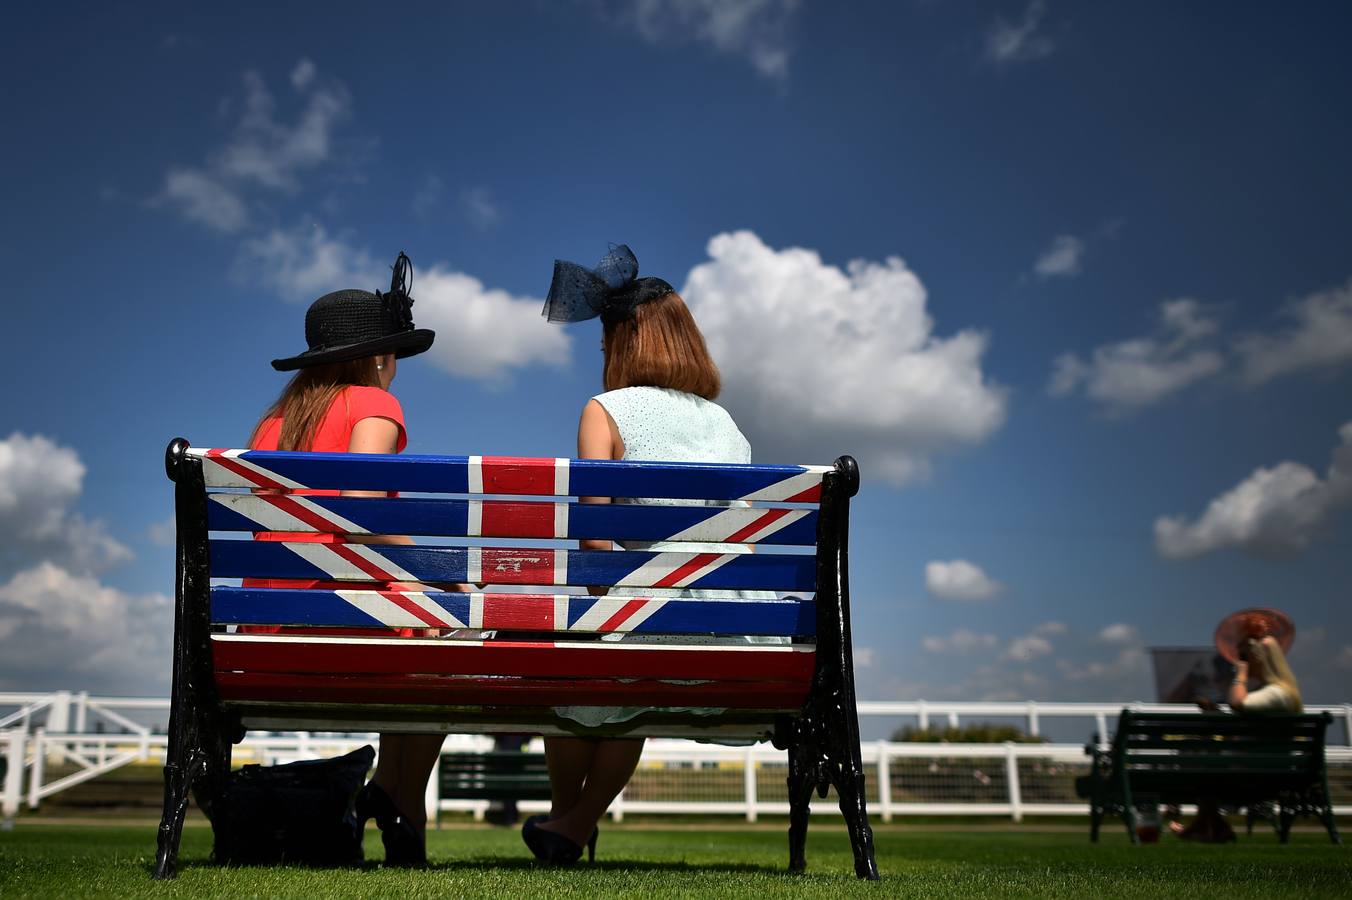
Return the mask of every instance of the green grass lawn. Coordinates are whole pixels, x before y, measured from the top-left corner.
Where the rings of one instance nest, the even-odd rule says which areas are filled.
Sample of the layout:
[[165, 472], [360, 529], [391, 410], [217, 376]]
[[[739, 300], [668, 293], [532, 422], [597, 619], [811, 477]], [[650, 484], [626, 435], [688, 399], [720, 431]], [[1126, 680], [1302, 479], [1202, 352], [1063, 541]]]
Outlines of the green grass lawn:
[[485, 896], [515, 898], [634, 896], [842, 897], [862, 895], [896, 897], [1184, 897], [1264, 898], [1352, 896], [1352, 853], [1315, 833], [1298, 833], [1283, 847], [1267, 832], [1228, 846], [1196, 846], [1172, 840], [1133, 849], [1119, 829], [1107, 833], [1099, 846], [1090, 846], [1084, 833], [969, 832], [880, 829], [877, 835], [878, 861], [884, 880], [876, 885], [854, 880], [848, 840], [842, 830], [819, 828], [808, 836], [808, 875], [786, 875], [786, 837], [781, 830], [745, 830], [722, 824], [694, 829], [602, 827], [597, 863], [563, 871], [535, 867], [515, 831], [484, 828], [449, 829], [429, 834], [430, 869], [404, 872], [379, 866], [383, 853], [375, 827], [368, 828], [366, 850], [372, 862], [354, 869], [220, 868], [208, 864], [210, 831], [199, 827], [185, 829], [180, 877], [172, 883], [152, 883], [154, 827], [22, 825], [0, 836], [0, 897], [146, 896], [377, 897]]

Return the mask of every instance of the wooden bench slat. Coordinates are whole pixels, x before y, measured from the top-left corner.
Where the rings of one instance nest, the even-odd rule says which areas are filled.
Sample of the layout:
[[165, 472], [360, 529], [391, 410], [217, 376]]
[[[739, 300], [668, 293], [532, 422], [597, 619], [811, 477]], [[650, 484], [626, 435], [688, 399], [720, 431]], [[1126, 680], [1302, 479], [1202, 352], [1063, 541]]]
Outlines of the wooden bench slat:
[[[531, 678], [468, 678], [413, 675], [354, 675], [216, 671], [221, 698], [230, 702], [294, 702], [315, 705], [424, 705], [445, 711], [468, 706], [546, 708], [556, 706], [618, 706], [642, 704], [658, 708], [722, 708], [752, 710], [797, 711], [807, 696], [808, 684], [800, 681], [719, 682], [688, 684], [652, 680], [631, 682], [603, 678], [579, 680]], [[521, 731], [536, 731], [530, 723], [522, 723]]]
[[598, 585], [775, 591], [790, 592], [815, 590], [815, 557], [785, 554], [732, 554], [626, 551], [588, 551], [539, 548], [489, 548], [435, 547], [240, 540], [213, 540], [209, 542], [214, 578], [268, 578], [352, 581], [521, 584], [532, 585]]
[[464, 494], [500, 494], [530, 496], [591, 496], [815, 502], [820, 498], [821, 477], [832, 468], [824, 466], [777, 466], [700, 463], [580, 460], [576, 459], [282, 452], [191, 448], [186, 453], [203, 459], [203, 473], [207, 487], [361, 490]]
[[220, 587], [211, 590], [212, 622], [217, 625], [244, 624], [356, 627], [428, 627], [597, 633], [613, 632], [788, 636], [815, 635], [816, 602], [793, 598], [760, 601], [737, 598], [595, 597], [585, 595], [382, 591], [364, 590], [302, 590]]
[[403, 498], [375, 498], [219, 493], [210, 495], [207, 526], [214, 531], [262, 531], [554, 539], [593, 539], [754, 543], [814, 546], [819, 513], [811, 509], [748, 507], [675, 506], [644, 504], [588, 504], [569, 502]]
[[[803, 646], [645, 644], [629, 642], [590, 642], [584, 643], [493, 641], [483, 643], [416, 638], [368, 639], [219, 634], [211, 638], [216, 671], [311, 674], [340, 672], [348, 674], [408, 674], [591, 678], [701, 679], [710, 681], [755, 682], [763, 680], [807, 682], [813, 674], [815, 651]], [[633, 705], [644, 705], [645, 698], [640, 687], [630, 691]]]

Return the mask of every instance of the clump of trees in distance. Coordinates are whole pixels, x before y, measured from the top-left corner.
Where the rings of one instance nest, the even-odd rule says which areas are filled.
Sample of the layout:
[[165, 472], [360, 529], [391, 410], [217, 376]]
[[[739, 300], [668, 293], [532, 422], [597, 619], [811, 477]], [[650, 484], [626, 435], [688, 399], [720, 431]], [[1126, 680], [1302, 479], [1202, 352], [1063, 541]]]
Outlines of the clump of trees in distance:
[[1028, 734], [1014, 725], [977, 722], [956, 727], [936, 728], [932, 726], [924, 729], [908, 725], [894, 731], [890, 739], [895, 742], [938, 743], [1046, 743], [1048, 738]]

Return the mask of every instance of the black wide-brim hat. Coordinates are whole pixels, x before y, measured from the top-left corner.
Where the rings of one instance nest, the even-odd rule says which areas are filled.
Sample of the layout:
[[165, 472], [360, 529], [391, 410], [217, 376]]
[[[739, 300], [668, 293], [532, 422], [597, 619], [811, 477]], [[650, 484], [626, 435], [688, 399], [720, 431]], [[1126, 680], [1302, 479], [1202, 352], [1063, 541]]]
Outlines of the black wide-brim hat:
[[353, 289], [331, 292], [315, 300], [306, 312], [305, 330], [308, 349], [296, 356], [272, 361], [273, 369], [287, 371], [316, 365], [348, 361], [376, 355], [393, 354], [398, 358], [406, 358], [430, 349], [435, 337], [434, 330], [415, 328], [411, 314], [412, 298], [408, 295], [411, 264], [402, 252], [395, 263], [390, 292], [385, 294]]

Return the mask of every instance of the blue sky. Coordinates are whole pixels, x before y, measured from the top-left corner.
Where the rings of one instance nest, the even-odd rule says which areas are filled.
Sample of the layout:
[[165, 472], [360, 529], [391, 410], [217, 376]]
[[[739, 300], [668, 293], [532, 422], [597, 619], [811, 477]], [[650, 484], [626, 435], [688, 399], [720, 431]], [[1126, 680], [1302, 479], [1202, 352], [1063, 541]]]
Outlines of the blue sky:
[[877, 699], [1137, 699], [1153, 694], [1145, 647], [1205, 644], [1221, 616], [1244, 605], [1279, 605], [1300, 628], [1292, 660], [1310, 701], [1347, 701], [1352, 673], [1352, 528], [1352, 315], [1351, 12], [1344, 4], [1181, 4], [1149, 9], [1056, 3], [594, 2], [327, 6], [54, 5], [17, 11], [5, 36], [4, 266], [12, 373], [0, 407], [0, 688], [158, 692], [165, 688], [172, 564], [161, 450], [177, 434], [199, 445], [238, 445], [283, 382], [267, 360], [301, 350], [304, 304], [339, 286], [373, 287], [401, 248], [415, 261], [415, 318], [440, 332], [435, 351], [402, 366], [395, 387], [410, 420], [410, 452], [570, 454], [578, 410], [599, 384], [598, 328], [551, 329], [537, 315], [555, 256], [590, 263], [613, 241], [631, 244], [644, 270], [678, 284], [706, 330], [727, 380], [726, 402], [764, 462], [826, 462], [846, 451], [860, 457], [866, 481], [854, 513], [852, 557], [862, 696]]

